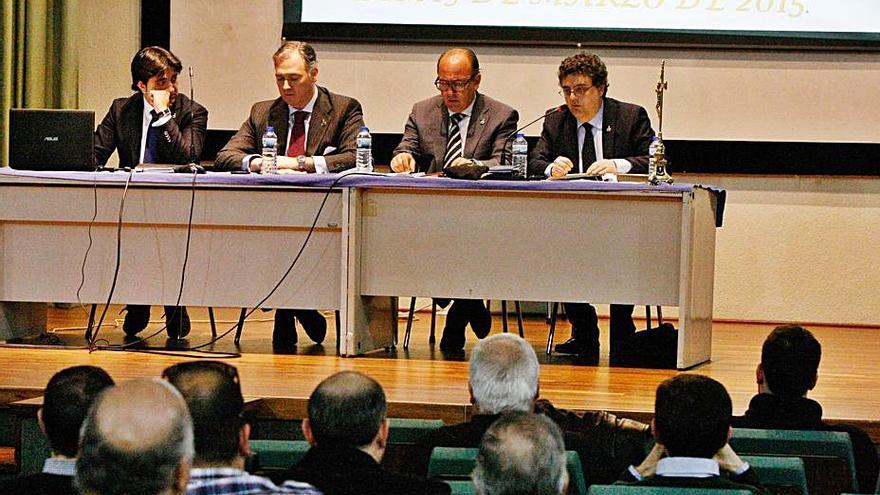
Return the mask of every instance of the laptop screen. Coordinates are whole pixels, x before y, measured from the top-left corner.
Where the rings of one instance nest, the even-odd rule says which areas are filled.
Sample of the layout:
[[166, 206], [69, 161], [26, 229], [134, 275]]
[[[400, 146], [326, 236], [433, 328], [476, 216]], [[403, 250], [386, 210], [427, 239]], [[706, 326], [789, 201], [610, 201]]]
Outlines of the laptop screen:
[[10, 109], [9, 155], [9, 164], [11, 168], [27, 170], [89, 171], [95, 170], [94, 159], [94, 138], [95, 112], [90, 110], [24, 109]]

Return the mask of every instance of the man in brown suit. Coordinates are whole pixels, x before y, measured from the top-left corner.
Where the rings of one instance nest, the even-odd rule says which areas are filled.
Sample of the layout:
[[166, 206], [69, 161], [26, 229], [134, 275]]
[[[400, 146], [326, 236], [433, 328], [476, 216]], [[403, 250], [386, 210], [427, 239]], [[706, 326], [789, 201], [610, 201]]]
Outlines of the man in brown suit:
[[[317, 58], [313, 47], [305, 42], [287, 41], [273, 55], [276, 82], [280, 95], [278, 99], [254, 103], [248, 118], [217, 156], [214, 167], [219, 170], [250, 170], [256, 172], [262, 168], [261, 139], [268, 125], [273, 126], [278, 137], [278, 155], [276, 161], [279, 169], [290, 169], [313, 173], [334, 173], [350, 168], [355, 164], [355, 139], [360, 127], [364, 124], [360, 102], [352, 98], [332, 93], [316, 84], [318, 76]], [[276, 313], [273, 346], [280, 350], [288, 350], [297, 343], [295, 319], [299, 319], [309, 337], [317, 343], [322, 343], [326, 334], [326, 320], [315, 310], [278, 309]]]
[[[437, 64], [437, 76], [434, 83], [441, 94], [415, 104], [406, 124], [403, 139], [394, 151], [391, 166], [393, 171], [402, 173], [417, 172], [437, 173], [448, 167], [470, 162], [477, 162], [487, 166], [499, 165], [509, 138], [517, 128], [518, 112], [511, 107], [478, 92], [481, 79], [478, 59], [472, 49], [454, 48], [442, 53]], [[481, 300], [456, 299], [449, 310], [440, 346], [442, 352], [461, 355], [465, 342], [464, 332], [468, 322], [479, 339], [488, 335], [491, 325], [491, 316]], [[449, 306], [450, 299], [435, 299], [443, 307]]]

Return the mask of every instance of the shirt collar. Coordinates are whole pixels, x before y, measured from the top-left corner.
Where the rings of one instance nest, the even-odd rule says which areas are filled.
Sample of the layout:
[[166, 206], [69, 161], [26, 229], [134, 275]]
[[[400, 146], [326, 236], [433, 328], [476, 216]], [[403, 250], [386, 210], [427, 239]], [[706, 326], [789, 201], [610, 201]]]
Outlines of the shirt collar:
[[460, 112], [452, 112], [447, 108], [448, 115], [450, 116], [456, 113], [460, 114], [465, 118], [469, 118], [473, 111], [477, 96], [476, 95], [470, 105]]
[[42, 473], [64, 476], [75, 476], [76, 472], [76, 459], [47, 458], [44, 463], [43, 469]]
[[[602, 129], [604, 115], [604, 98], [602, 102], [599, 109], [592, 119], [587, 122], [594, 128], [598, 129]], [[582, 126], [585, 122], [576, 119], [578, 127]]]
[[719, 466], [717, 462], [711, 459], [686, 457], [668, 457], [662, 459], [658, 462], [656, 472], [657, 476], [670, 477], [706, 478], [720, 475]]
[[295, 108], [288, 104], [289, 114], [289, 118], [292, 118], [293, 114], [298, 111], [303, 111], [312, 114], [318, 95], [318, 88], [315, 84], [312, 97], [306, 106], [300, 109]]
[[229, 478], [242, 476], [249, 474], [244, 471], [235, 468], [227, 467], [214, 467], [210, 468], [192, 468], [190, 471], [190, 480], [197, 480], [220, 478]]

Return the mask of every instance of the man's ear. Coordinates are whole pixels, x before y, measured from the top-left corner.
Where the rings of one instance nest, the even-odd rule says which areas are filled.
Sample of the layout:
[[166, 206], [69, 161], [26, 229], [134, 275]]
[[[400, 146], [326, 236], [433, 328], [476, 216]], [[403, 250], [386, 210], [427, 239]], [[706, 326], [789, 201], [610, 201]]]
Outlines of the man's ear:
[[44, 436], [47, 436], [46, 427], [46, 426], [43, 420], [43, 409], [44, 408], [40, 407], [37, 412], [37, 418], [39, 426]]
[[187, 486], [190, 476], [190, 462], [186, 460], [181, 460], [181, 463], [175, 473], [174, 492], [181, 495], [187, 494]]
[[477, 404], [476, 403], [471, 385], [470, 386], [470, 382], [468, 385], [468, 390], [470, 399], [470, 403], [473, 405]]
[[249, 447], [249, 439], [251, 431], [251, 427], [249, 423], [244, 423], [241, 427], [239, 433], [239, 456], [247, 457], [253, 454], [253, 453]]
[[756, 368], [756, 383], [759, 385], [763, 385], [765, 381], [763, 366], [760, 362]]
[[815, 387], [817, 383], [818, 379], [818, 371], [813, 377], [811, 381], [811, 383], [808, 389], [809, 390], [813, 390]]
[[729, 443], [730, 438], [732, 437], [733, 431], [733, 427], [731, 426], [728, 427], [727, 442]]
[[144, 94], [146, 94], [147, 90], [147, 88], [144, 82], [140, 81], [139, 80], [136, 84], [140, 91]]
[[389, 423], [386, 417], [381, 424], [375, 440], [379, 448], [385, 449], [387, 443], [389, 428]]
[[317, 443], [314, 436], [313, 432], [311, 428], [310, 422], [308, 418], [304, 418], [302, 422], [301, 427], [305, 439], [309, 442], [310, 446], [314, 447]]
[[652, 418], [650, 425], [652, 435], [654, 438], [656, 442], [660, 443], [658, 432], [656, 428], [656, 424], [654, 419]]

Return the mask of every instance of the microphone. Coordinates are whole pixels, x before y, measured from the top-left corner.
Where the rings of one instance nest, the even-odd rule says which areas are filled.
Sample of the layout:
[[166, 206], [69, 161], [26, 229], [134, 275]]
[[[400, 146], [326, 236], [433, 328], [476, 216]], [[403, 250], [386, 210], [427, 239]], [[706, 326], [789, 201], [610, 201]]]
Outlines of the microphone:
[[550, 115], [560, 112], [565, 108], [565, 105], [560, 105], [550, 110], [514, 131], [506, 137], [503, 146], [502, 161], [501, 165], [504, 165], [504, 158], [508, 156], [508, 164], [510, 163], [511, 157], [507, 152], [508, 143], [519, 133], [526, 128]]
[[[187, 168], [179, 172], [204, 173], [205, 173], [205, 170], [200, 164], [196, 162], [198, 157], [196, 156], [193, 136], [194, 112], [193, 113], [194, 102], [193, 68], [189, 65], [188, 69], [188, 73], [190, 85], [190, 92], [189, 96], [190, 100], [189, 108], [190, 120], [189, 134], [190, 140], [189, 147], [190, 163], [185, 167]], [[175, 167], [175, 172], [179, 171], [177, 169], [182, 167]]]

